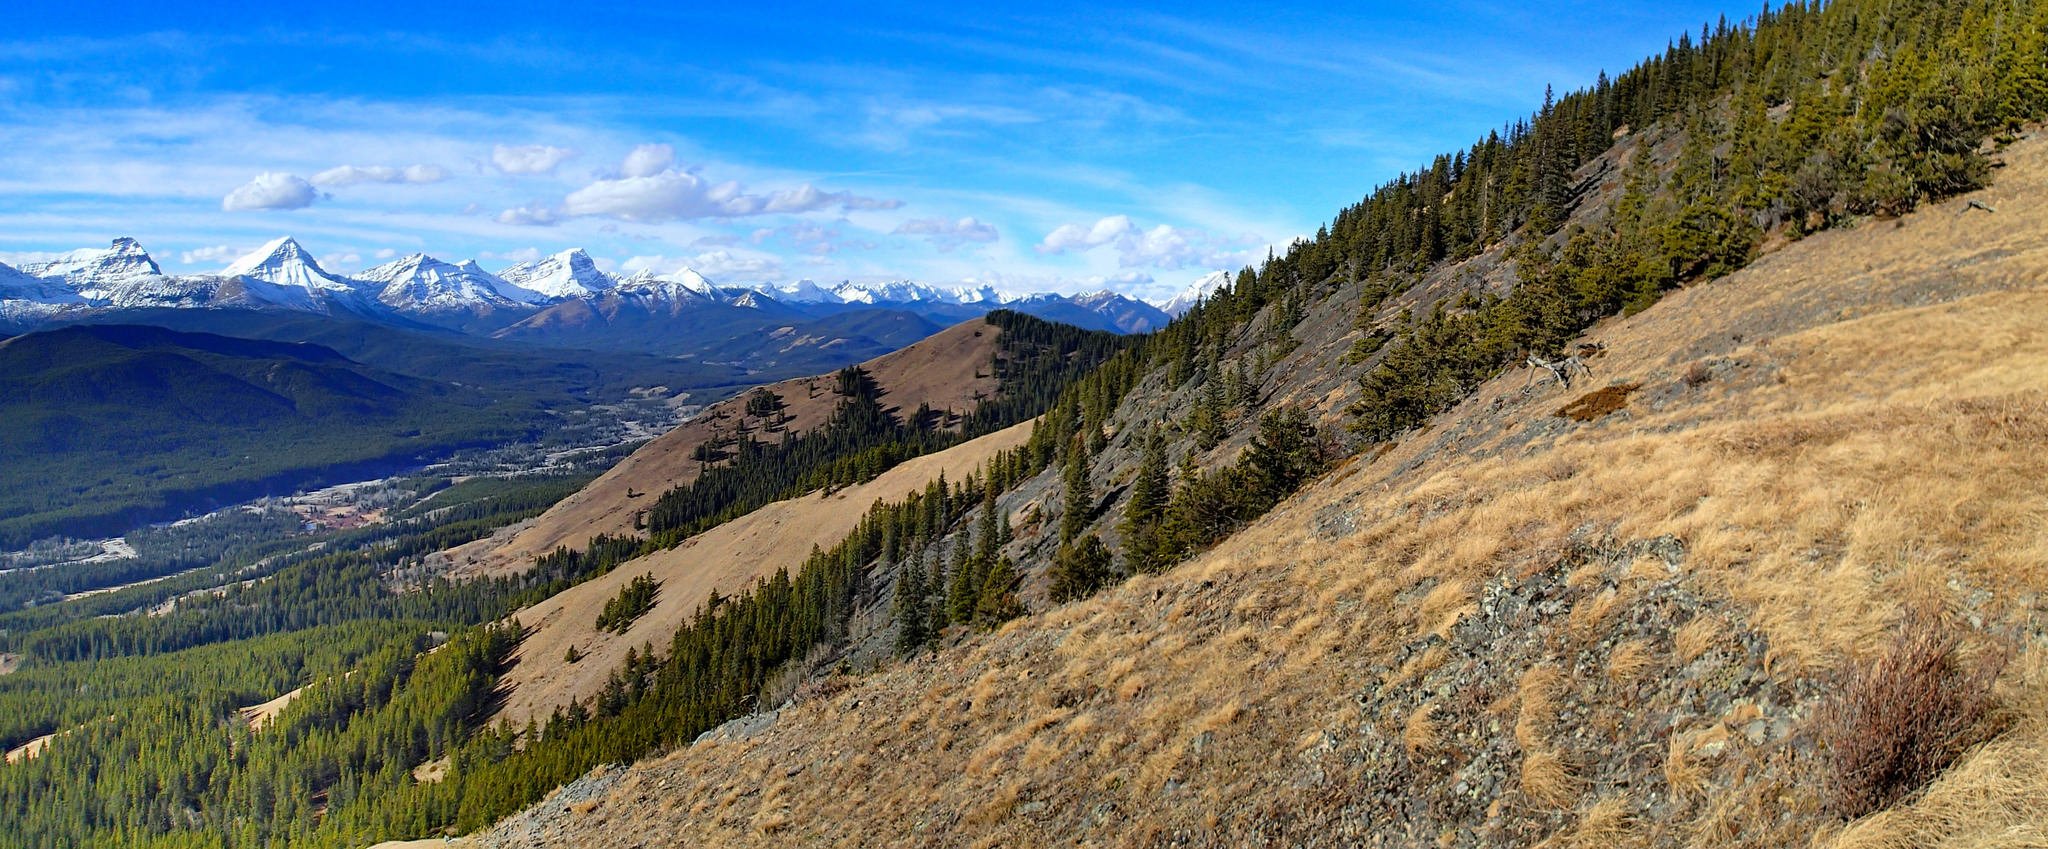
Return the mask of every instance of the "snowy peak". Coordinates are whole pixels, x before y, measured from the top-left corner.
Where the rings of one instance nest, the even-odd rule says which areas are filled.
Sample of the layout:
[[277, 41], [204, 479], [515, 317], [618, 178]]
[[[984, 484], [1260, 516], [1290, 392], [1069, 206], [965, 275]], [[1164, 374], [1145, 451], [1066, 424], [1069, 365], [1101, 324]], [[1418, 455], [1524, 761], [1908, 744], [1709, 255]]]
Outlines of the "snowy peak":
[[944, 293], [933, 287], [911, 281], [891, 281], [875, 283], [856, 283], [850, 281], [834, 286], [832, 290], [844, 303], [883, 304], [948, 303]]
[[300, 289], [310, 293], [348, 293], [358, 288], [346, 279], [329, 274], [289, 235], [268, 243], [231, 264], [221, 274], [226, 277], [251, 279], [291, 289]]
[[467, 311], [485, 311], [541, 301], [540, 295], [520, 289], [484, 271], [473, 260], [455, 265], [418, 253], [364, 271], [358, 279], [381, 285], [377, 300], [395, 309], [428, 312]]
[[110, 290], [148, 278], [162, 275], [161, 269], [136, 239], [124, 237], [114, 239], [109, 249], [80, 249], [56, 260], [25, 264], [19, 271], [31, 277], [60, 278], [73, 290], [90, 297], [92, 292]]
[[954, 303], [969, 305], [987, 305], [991, 306], [1016, 302], [1020, 296], [998, 290], [989, 285], [955, 287], [945, 293]]
[[658, 274], [646, 268], [618, 281], [616, 291], [656, 297], [677, 302], [724, 300], [718, 288], [697, 272], [687, 268], [671, 274]]
[[837, 304], [843, 302], [837, 293], [807, 278], [783, 284], [761, 283], [747, 284], [747, 288], [780, 302], [795, 304]]
[[1187, 288], [1166, 301], [1157, 305], [1159, 309], [1170, 317], [1178, 317], [1198, 303], [1211, 297], [1217, 292], [1231, 285], [1233, 279], [1228, 271], [1215, 271], [1203, 276], [1195, 281]]
[[579, 247], [558, 253], [534, 262], [518, 264], [499, 273], [500, 278], [520, 288], [532, 291], [553, 299], [560, 299], [591, 296], [615, 288], [616, 282], [607, 274], [599, 269], [589, 255]]

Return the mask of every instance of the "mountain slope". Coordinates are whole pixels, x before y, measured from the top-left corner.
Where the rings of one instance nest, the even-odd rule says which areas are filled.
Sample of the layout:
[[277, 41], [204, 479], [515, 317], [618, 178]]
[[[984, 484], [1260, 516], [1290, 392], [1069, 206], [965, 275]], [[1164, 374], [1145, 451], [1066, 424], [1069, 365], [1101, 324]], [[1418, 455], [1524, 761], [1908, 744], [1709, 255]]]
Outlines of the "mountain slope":
[[360, 465], [381, 466], [524, 430], [537, 412], [528, 405], [497, 405], [480, 393], [362, 366], [327, 348], [122, 325], [101, 325], [37, 332], [0, 342], [0, 452], [9, 458], [0, 487], [0, 538], [14, 545], [50, 533], [103, 534], [125, 530], [139, 520], [174, 517], [195, 506], [299, 486]]
[[[1196, 561], [863, 679], [822, 688], [779, 713], [735, 723], [694, 746], [578, 788], [579, 806], [543, 805], [472, 841], [481, 846], [623, 846], [650, 830], [702, 845], [1044, 845], [1056, 842], [1531, 845], [1543, 841], [1678, 845], [1913, 844], [1996, 845], [2041, 823], [2048, 681], [2037, 658], [2014, 664], [1999, 691], [2006, 731], [1900, 810], [1846, 827], [1825, 815], [1817, 710], [1838, 690], [1834, 670], [1879, 655], [1906, 605], [1936, 603], [2037, 651], [2048, 642], [2048, 548], [2027, 505], [2048, 500], [2048, 339], [2038, 329], [2047, 317], [2048, 145], [2032, 140], [2008, 150], [2000, 185], [1977, 196], [1995, 215], [1951, 201], [1891, 223], [1814, 236], [1723, 280], [1677, 293], [1636, 316], [1597, 325], [1596, 378], [1569, 391], [1506, 373], [1387, 453], [1349, 463]], [[1557, 412], [1592, 389], [1635, 385], [1618, 411], [1580, 423]]]
[[[831, 546], [849, 534], [876, 500], [895, 501], [924, 488], [941, 476], [957, 481], [978, 470], [995, 452], [1018, 447], [1030, 436], [1029, 422], [900, 464], [871, 481], [829, 493], [821, 491], [766, 506], [686, 540], [683, 544], [620, 564], [612, 572], [558, 594], [514, 615], [533, 629], [515, 655], [514, 668], [500, 680], [498, 691], [506, 695], [495, 720], [517, 727], [531, 720], [542, 721], [572, 700], [595, 701], [629, 650], [661, 643], [695, 615], [713, 594], [736, 595], [781, 569], [797, 571], [815, 548]], [[630, 580], [647, 574], [662, 582], [655, 606], [617, 634], [604, 632], [594, 624], [603, 608]], [[575, 664], [558, 663], [572, 648], [582, 657]], [[579, 498], [600, 494], [587, 489]]]
[[[635, 514], [649, 507], [628, 495], [641, 492], [644, 502], [668, 489], [688, 484], [697, 477], [702, 464], [691, 458], [694, 450], [739, 416], [746, 399], [736, 398], [712, 406], [696, 418], [647, 444], [578, 493], [554, 507], [507, 539], [484, 540], [450, 553], [459, 569], [489, 574], [528, 568], [533, 558], [562, 546], [582, 548], [595, 536], [633, 533]], [[965, 322], [897, 351], [861, 364], [884, 390], [888, 404], [902, 412], [921, 405], [963, 411], [998, 390], [994, 367], [998, 333], [979, 319]], [[828, 390], [826, 377], [793, 378], [765, 386], [787, 402], [787, 430], [805, 432], [825, 423], [836, 399]]]

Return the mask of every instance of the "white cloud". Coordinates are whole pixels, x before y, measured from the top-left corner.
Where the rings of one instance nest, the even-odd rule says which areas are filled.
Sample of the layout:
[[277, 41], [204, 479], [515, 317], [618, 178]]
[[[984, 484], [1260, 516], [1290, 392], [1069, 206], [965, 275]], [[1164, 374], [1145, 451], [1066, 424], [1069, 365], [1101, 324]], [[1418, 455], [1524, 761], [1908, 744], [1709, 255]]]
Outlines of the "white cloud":
[[671, 168], [674, 163], [674, 150], [669, 144], [645, 144], [635, 147], [625, 158], [620, 169], [624, 177], [649, 177]]
[[66, 258], [70, 253], [61, 251], [0, 251], [0, 262], [17, 268], [23, 265], [42, 262], [47, 262]]
[[554, 210], [543, 204], [536, 203], [507, 209], [499, 213], [496, 219], [499, 223], [523, 226], [551, 226], [557, 222], [557, 216]]
[[1044, 238], [1037, 248], [1040, 253], [1053, 254], [1085, 250], [1108, 244], [1133, 232], [1136, 228], [1129, 216], [1118, 215], [1102, 218], [1089, 228], [1078, 224], [1065, 224], [1055, 229]]
[[623, 271], [630, 273], [646, 269], [661, 274], [675, 273], [686, 268], [694, 270], [708, 278], [716, 280], [732, 277], [754, 280], [765, 280], [780, 276], [783, 271], [780, 261], [772, 256], [747, 252], [737, 253], [725, 250], [716, 250], [685, 257], [669, 257], [661, 255], [631, 257], [620, 265]]
[[354, 270], [362, 263], [362, 257], [356, 252], [350, 251], [346, 252], [332, 253], [320, 256], [318, 261], [323, 268], [332, 271], [343, 271]]
[[1107, 289], [1119, 291], [1127, 291], [1155, 285], [1155, 279], [1151, 274], [1140, 271], [1127, 271], [1119, 273], [1082, 278], [1079, 282], [1082, 286], [1097, 289]]
[[426, 165], [412, 165], [401, 168], [389, 166], [364, 166], [342, 165], [319, 172], [310, 179], [313, 184], [321, 186], [343, 186], [362, 183], [413, 184], [430, 184], [446, 179], [447, 172], [438, 166]]
[[531, 246], [500, 252], [485, 251], [478, 255], [480, 260], [494, 260], [503, 261], [515, 264], [535, 262], [545, 255], [536, 247]]
[[388, 260], [397, 256], [397, 250], [390, 248], [375, 250], [374, 257], [380, 260]]
[[949, 252], [967, 243], [986, 243], [996, 241], [1000, 235], [995, 227], [971, 216], [953, 220], [941, 218], [915, 219], [903, 222], [893, 232], [900, 235], [914, 235], [923, 236], [942, 252]]
[[600, 179], [566, 196], [562, 211], [570, 216], [599, 215], [641, 222], [739, 217], [766, 214], [792, 214], [830, 208], [846, 210], [890, 209], [901, 205], [900, 201], [861, 197], [848, 192], [826, 192], [809, 183], [765, 196], [746, 193], [736, 180], [713, 184], [692, 172], [670, 169], [650, 175]]
[[1244, 248], [1254, 238], [1228, 239], [1204, 230], [1161, 224], [1146, 230], [1135, 224], [1127, 215], [1103, 217], [1092, 225], [1066, 224], [1054, 229], [1035, 247], [1039, 254], [1079, 253], [1107, 246], [1117, 251], [1120, 266], [1127, 268], [1149, 267], [1165, 270], [1226, 267], [1243, 262]]
[[288, 173], [276, 172], [263, 172], [246, 184], [230, 192], [222, 201], [222, 210], [229, 211], [280, 209], [300, 209], [311, 205], [319, 195], [311, 184], [304, 179]]
[[200, 264], [213, 264], [232, 260], [239, 257], [242, 253], [226, 245], [216, 245], [180, 252], [180, 262], [187, 265]]
[[493, 147], [492, 162], [501, 171], [508, 174], [530, 175], [551, 173], [564, 161], [576, 155], [574, 150], [546, 145], [529, 145], [517, 146], [497, 145]]

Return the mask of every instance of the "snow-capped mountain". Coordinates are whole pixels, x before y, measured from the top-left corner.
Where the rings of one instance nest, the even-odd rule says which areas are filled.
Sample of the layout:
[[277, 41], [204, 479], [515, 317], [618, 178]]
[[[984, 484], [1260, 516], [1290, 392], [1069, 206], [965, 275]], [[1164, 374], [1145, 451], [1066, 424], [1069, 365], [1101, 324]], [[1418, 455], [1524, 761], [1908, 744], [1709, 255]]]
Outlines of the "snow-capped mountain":
[[629, 293], [681, 302], [702, 301], [723, 301], [728, 300], [724, 293], [696, 271], [687, 269], [671, 274], [657, 274], [649, 270], [644, 269], [629, 276], [618, 279], [615, 290], [623, 295]]
[[1109, 291], [1070, 296], [1054, 293], [1042, 293], [1026, 296], [1005, 305], [1009, 308], [1045, 319], [1085, 328], [1124, 333], [1146, 333], [1164, 327], [1170, 319], [1150, 304]]
[[520, 288], [482, 269], [472, 259], [453, 265], [419, 252], [359, 273], [356, 279], [380, 286], [376, 298], [378, 302], [402, 312], [438, 313], [488, 311], [520, 308], [542, 303], [549, 299], [536, 292]]
[[907, 305], [965, 305], [989, 308], [1020, 301], [1024, 296], [999, 290], [987, 285], [953, 287], [940, 287], [908, 280], [873, 282], [846, 281], [827, 287], [807, 278], [787, 283], [752, 283], [745, 287], [786, 304], [858, 305], [867, 306]]
[[808, 278], [804, 278], [789, 283], [775, 284], [766, 282], [749, 284], [745, 287], [770, 298], [786, 304], [836, 304], [844, 302], [836, 292], [823, 286]]
[[616, 288], [616, 280], [598, 268], [590, 256], [580, 248], [572, 248], [533, 262], [517, 264], [498, 273], [498, 277], [515, 286], [555, 299], [587, 297]]
[[875, 283], [856, 283], [849, 281], [835, 286], [832, 290], [843, 303], [858, 303], [872, 305], [884, 303], [905, 304], [945, 302], [943, 294], [934, 287], [909, 281], [891, 281]]
[[68, 307], [85, 303], [84, 299], [57, 280], [36, 277], [4, 264], [0, 264], [0, 325], [35, 323]]
[[58, 279], [34, 276], [0, 262], [0, 300], [11, 300], [57, 303], [83, 303], [84, 299]]
[[112, 296], [112, 292], [143, 282], [146, 278], [163, 276], [161, 270], [135, 238], [115, 238], [108, 249], [79, 249], [55, 260], [25, 264], [18, 270], [31, 277], [60, 279], [69, 290], [88, 300]]
[[240, 278], [264, 282], [289, 290], [303, 290], [308, 296], [353, 294], [364, 287], [358, 282], [327, 273], [291, 236], [285, 236], [270, 242], [235, 261], [220, 273], [221, 277]]
[[1219, 291], [1231, 285], [1233, 279], [1231, 273], [1224, 271], [1215, 271], [1203, 276], [1195, 281], [1188, 287], [1169, 299], [1156, 305], [1166, 316], [1177, 318], [1199, 302], [1207, 299]]
[[[0, 323], [12, 330], [116, 310], [154, 308], [210, 308], [295, 311], [435, 325], [460, 332], [496, 335], [517, 325], [543, 335], [557, 328], [635, 321], [633, 335], [593, 337], [578, 344], [639, 345], [664, 334], [692, 338], [761, 321], [794, 322], [840, 321], [866, 311], [914, 315], [919, 322], [947, 325], [999, 308], [1011, 308], [1056, 321], [1118, 332], [1146, 332], [1165, 325], [1167, 316], [1145, 303], [1107, 292], [1081, 296], [1007, 293], [985, 284], [945, 287], [907, 280], [821, 284], [811, 280], [723, 286], [688, 268], [671, 273], [640, 272], [622, 278], [603, 272], [583, 249], [571, 249], [492, 274], [471, 261], [453, 264], [417, 253], [350, 276], [327, 272], [304, 246], [288, 236], [275, 239], [212, 275], [166, 275], [137, 240], [123, 237], [104, 249], [85, 249], [16, 269], [0, 265]], [[1209, 275], [1169, 304], [1177, 306], [1213, 292], [1228, 276]]]

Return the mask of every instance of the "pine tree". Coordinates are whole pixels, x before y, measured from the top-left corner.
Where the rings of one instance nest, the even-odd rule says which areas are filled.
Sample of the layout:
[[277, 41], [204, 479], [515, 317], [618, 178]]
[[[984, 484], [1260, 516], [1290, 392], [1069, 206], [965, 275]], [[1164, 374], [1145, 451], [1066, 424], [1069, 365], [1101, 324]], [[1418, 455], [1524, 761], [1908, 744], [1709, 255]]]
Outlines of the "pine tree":
[[1002, 557], [996, 561], [981, 589], [976, 610], [976, 620], [984, 628], [989, 628], [1022, 614], [1023, 609], [1015, 594], [1019, 579], [1014, 565], [1008, 557]]
[[1262, 416], [1257, 431], [1239, 465], [1246, 472], [1250, 485], [1250, 496], [1261, 512], [1291, 494], [1304, 480], [1322, 469], [1323, 459], [1315, 425], [1305, 410], [1295, 407], [1282, 407]]
[[936, 640], [950, 623], [950, 609], [947, 596], [947, 575], [967, 572], [962, 555], [964, 543], [956, 540], [952, 548], [955, 555], [937, 566], [931, 571], [927, 595], [934, 597], [928, 604], [929, 616], [927, 631], [930, 639]]
[[1168, 500], [1168, 472], [1163, 438], [1155, 430], [1147, 438], [1138, 471], [1130, 489], [1121, 530], [1124, 539], [1126, 558], [1132, 570], [1146, 572], [1155, 571], [1164, 565], [1159, 535]]
[[1074, 543], [1063, 547], [1057, 552], [1054, 563], [1049, 571], [1050, 585], [1049, 594], [1053, 601], [1062, 602], [1084, 598], [1092, 594], [1114, 577], [1114, 564], [1110, 551], [1097, 535], [1090, 534]]
[[1226, 401], [1220, 381], [1210, 379], [1205, 382], [1195, 410], [1190, 420], [1199, 448], [1205, 451], [1213, 448], [1220, 443], [1227, 430], [1225, 415]]
[[898, 627], [896, 647], [899, 654], [907, 656], [914, 653], [927, 642], [929, 621], [925, 573], [921, 557], [913, 557], [906, 565], [897, 587], [895, 602], [895, 616]]
[[1084, 443], [1076, 441], [1069, 449], [1067, 462], [1063, 477], [1065, 492], [1060, 529], [1060, 539], [1063, 544], [1071, 542], [1086, 525], [1094, 506], [1094, 497], [1088, 474], [1088, 457]]

